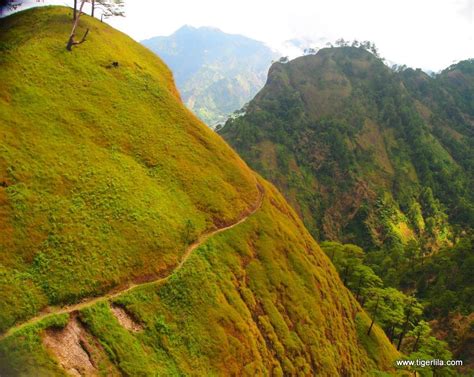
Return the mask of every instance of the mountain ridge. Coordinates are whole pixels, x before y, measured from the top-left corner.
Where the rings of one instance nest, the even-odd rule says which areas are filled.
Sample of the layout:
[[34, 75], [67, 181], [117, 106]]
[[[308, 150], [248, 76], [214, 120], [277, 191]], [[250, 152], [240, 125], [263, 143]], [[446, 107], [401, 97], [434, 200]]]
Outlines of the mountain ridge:
[[[137, 287], [106, 302], [98, 302], [73, 313], [53, 314], [0, 340], [0, 374], [52, 376], [91, 371], [105, 375], [229, 375], [363, 374], [378, 371], [394, 372], [393, 359], [400, 357], [378, 326], [367, 336], [370, 320], [341, 281], [333, 266], [277, 189], [254, 173], [223, 140], [186, 109], [176, 90], [171, 72], [160, 59], [125, 35], [90, 17], [82, 16], [80, 30], [90, 29], [87, 41], [69, 53], [64, 47], [71, 26], [70, 9], [58, 7], [46, 7], [22, 12], [0, 20], [0, 124], [0, 213], [0, 290], [0, 327], [3, 331], [34, 316], [45, 307], [74, 304], [87, 297], [98, 296], [142, 277], [165, 274], [179, 264], [189, 247], [204, 234], [237, 222], [242, 214], [251, 212], [261, 193], [255, 185], [255, 176], [266, 191], [260, 209], [241, 223], [208, 239], [191, 253], [180, 268], [165, 281]], [[78, 360], [66, 360], [56, 345], [62, 341], [82, 355]], [[136, 330], [126, 328], [116, 316], [116, 306], [137, 324]], [[60, 336], [76, 329], [80, 334], [74, 337]]]
[[[357, 243], [365, 247], [380, 246], [380, 237], [373, 233], [375, 228], [343, 230], [349, 223], [344, 217], [356, 215], [363, 201], [368, 201], [369, 211], [374, 212], [373, 204], [378, 198], [397, 213], [401, 209], [389, 203], [394, 199], [380, 197], [379, 189], [390, 192], [401, 205], [402, 212], [397, 215], [405, 224], [397, 238], [406, 243], [409, 238], [418, 238], [415, 220], [402, 220], [414, 202], [410, 197], [421, 195], [419, 186], [430, 187], [458, 220], [467, 223], [462, 217], [472, 218], [472, 206], [466, 205], [464, 215], [454, 215], [450, 199], [465, 203], [469, 194], [461, 187], [455, 187], [456, 195], [447, 194], [447, 168], [454, 172], [470, 167], [470, 161], [461, 168], [452, 158], [443, 139], [433, 135], [425, 123], [431, 120], [416, 108], [418, 102], [413, 102], [402, 81], [403, 73], [393, 72], [374, 56], [360, 48], [343, 47], [320, 50], [316, 55], [300, 57], [286, 64], [276, 63], [271, 68], [266, 86], [246, 108], [246, 115], [235, 120], [230, 120], [220, 133], [231, 142], [250, 164], [284, 191], [290, 201], [297, 209], [315, 236]], [[447, 237], [449, 232], [441, 210], [438, 225], [438, 241]], [[419, 163], [427, 158], [431, 159], [438, 169], [443, 169], [437, 176], [429, 175], [429, 168]], [[418, 148], [425, 148], [426, 157], [414, 156], [413, 142], [419, 143]], [[458, 147], [469, 156], [466, 138]], [[326, 185], [313, 173], [317, 171], [327, 179]], [[450, 130], [459, 126], [469, 138], [469, 130], [453, 123]], [[326, 141], [317, 141], [318, 132], [325, 135]], [[366, 233], [343, 238], [354, 231]], [[404, 129], [403, 122], [415, 125], [410, 129]], [[288, 183], [288, 174], [293, 174], [293, 183]], [[336, 200], [329, 199], [333, 189]], [[369, 214], [363, 221], [372, 221]], [[353, 188], [337, 186], [343, 183]], [[306, 189], [299, 192], [297, 187]], [[317, 194], [310, 193], [316, 188]], [[278, 157], [282, 166], [278, 166]]]
[[[474, 197], [471, 188], [474, 184], [474, 59], [460, 61], [432, 77], [421, 71], [404, 67], [388, 68], [380, 58], [361, 48], [341, 47], [320, 50], [316, 55], [301, 57], [286, 63], [278, 62], [271, 67], [267, 84], [237, 118], [229, 120], [219, 132], [238, 151], [251, 167], [275, 184], [283, 193], [316, 239], [326, 241], [321, 245], [330, 255], [346, 285], [357, 295], [362, 305], [367, 306], [366, 297], [359, 296], [364, 282], [370, 281], [369, 275], [393, 293], [419, 300], [421, 329], [424, 320], [426, 334], [433, 334], [432, 344], [441, 341], [436, 349], [451, 349], [454, 358], [463, 359], [464, 366], [459, 373], [472, 373], [473, 357], [462, 348], [473, 339], [464, 324], [469, 323], [473, 311], [472, 282], [469, 270], [472, 263], [472, 241], [474, 218]], [[398, 347], [411, 353], [417, 345], [411, 348], [402, 328], [396, 333], [394, 323], [382, 325], [390, 339], [398, 338]]]
[[272, 50], [261, 42], [236, 34], [227, 34], [216, 28], [208, 27], [201, 27], [197, 28], [185, 25], [169, 36], [151, 38], [141, 42], [163, 59], [172, 69], [184, 101], [191, 110], [209, 125], [213, 127], [218, 123], [223, 123], [231, 113], [243, 106], [263, 86], [270, 63], [277, 56]]

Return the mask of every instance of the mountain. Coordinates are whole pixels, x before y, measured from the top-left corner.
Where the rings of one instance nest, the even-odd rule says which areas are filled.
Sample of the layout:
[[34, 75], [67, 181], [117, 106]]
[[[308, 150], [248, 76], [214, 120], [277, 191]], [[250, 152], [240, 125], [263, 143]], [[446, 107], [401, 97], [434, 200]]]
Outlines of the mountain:
[[129, 37], [85, 15], [81, 19], [78, 35], [89, 29], [87, 41], [69, 52], [64, 48], [71, 28], [71, 10], [60, 7], [42, 7], [18, 13], [0, 20], [0, 356], [0, 376], [115, 375], [141, 376], [160, 375], [369, 375], [381, 370], [392, 372], [394, 359], [400, 356], [377, 325], [367, 336], [370, 320], [339, 278], [336, 270], [276, 188], [253, 172], [224, 141], [185, 108], [175, 87], [171, 72], [159, 58]]
[[278, 56], [263, 43], [238, 35], [227, 34], [215, 28], [206, 27], [196, 28], [189, 26], [184, 26], [168, 37], [161, 36], [142, 41], [144, 45], [161, 57], [172, 70], [184, 102], [196, 115], [209, 125], [213, 127], [219, 123], [224, 123], [230, 114], [239, 109], [255, 95], [263, 87], [272, 60]]
[[385, 249], [398, 255], [405, 249], [419, 245], [428, 253], [451, 244], [460, 230], [472, 229], [474, 221], [473, 175], [474, 169], [474, 125], [473, 78], [474, 61], [465, 61], [452, 66], [433, 78], [419, 70], [391, 70], [376, 56], [362, 48], [342, 47], [322, 49], [315, 55], [300, 57], [286, 64], [276, 63], [272, 65], [266, 85], [245, 109], [245, 115], [227, 122], [221, 133], [251, 166], [280, 188], [316, 238], [354, 243], [368, 250]]

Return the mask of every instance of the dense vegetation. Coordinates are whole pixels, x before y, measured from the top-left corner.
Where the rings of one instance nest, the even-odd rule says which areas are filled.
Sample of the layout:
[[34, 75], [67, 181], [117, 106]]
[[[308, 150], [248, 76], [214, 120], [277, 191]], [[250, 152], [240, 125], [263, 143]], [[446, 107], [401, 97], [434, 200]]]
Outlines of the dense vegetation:
[[[474, 340], [472, 329], [474, 294], [472, 272], [474, 257], [472, 253], [472, 242], [465, 240], [453, 248], [445, 249], [426, 261], [419, 259], [413, 260], [403, 266], [398, 275], [404, 276], [404, 282], [406, 294], [395, 288], [386, 286], [379, 275], [374, 271], [380, 271], [379, 263], [373, 260], [373, 255], [367, 254], [358, 246], [349, 244], [343, 245], [337, 242], [325, 241], [320, 245], [334, 264], [343, 282], [353, 293], [361, 305], [371, 316], [374, 322], [379, 324], [396, 347], [411, 359], [462, 359], [465, 363], [463, 371], [472, 371], [472, 345]], [[454, 376], [454, 369], [437, 369], [437, 376]], [[427, 376], [433, 371], [421, 368], [419, 372]]]
[[172, 70], [178, 87], [185, 103], [194, 113], [208, 125], [213, 127], [220, 123], [224, 123], [230, 114], [239, 109], [255, 95], [264, 85], [271, 62], [276, 56], [269, 47], [260, 42], [238, 35], [227, 34], [217, 29], [206, 27], [196, 28], [189, 26], [184, 26], [170, 36], [164, 37], [155, 37], [141, 42], [157, 54]]
[[[277, 184], [298, 211], [316, 238], [349, 241], [368, 248], [387, 246], [391, 249], [414, 239], [430, 250], [452, 241], [453, 231], [449, 224], [465, 228], [474, 222], [473, 191], [468, 189], [473, 184], [472, 90], [472, 86], [465, 88], [469, 69], [474, 63], [469, 61], [450, 68], [434, 79], [419, 71], [393, 72], [378, 58], [361, 48], [343, 47], [322, 50], [317, 54], [299, 58], [287, 64], [275, 63], [271, 68], [267, 85], [247, 107], [245, 116], [227, 122], [221, 133], [251, 165]], [[428, 89], [416, 81], [419, 76], [427, 83]], [[463, 105], [456, 107], [458, 97], [464, 98]], [[455, 75], [458, 81], [451, 79], [450, 86], [443, 83]], [[429, 90], [433, 98], [423, 95], [423, 90]], [[418, 84], [418, 91], [410, 88]]]
[[[80, 352], [97, 375], [326, 375], [363, 375], [393, 371], [393, 360], [400, 356], [377, 325], [368, 335], [370, 320], [340, 280], [335, 269], [282, 196], [270, 184], [257, 177], [223, 141], [185, 109], [177, 94], [170, 71], [158, 58], [126, 36], [84, 15], [80, 27], [90, 29], [88, 40], [70, 53], [63, 48], [70, 29], [69, 9], [49, 7], [25, 11], [0, 21], [0, 262], [0, 376], [64, 376], [67, 361], [50, 342], [71, 342], [69, 352]], [[44, 312], [125, 286], [131, 281], [139, 282], [170, 275], [169, 280], [140, 286], [112, 299], [140, 325], [137, 332], [122, 326], [106, 300], [83, 307], [78, 313], [52, 314], [21, 327], [13, 326]], [[194, 251], [180, 270], [174, 270], [186, 247], [204, 232], [232, 224], [250, 212], [259, 200], [258, 180], [265, 190], [263, 206], [243, 223], [211, 238]], [[57, 336], [74, 324], [84, 335]]]
[[[238, 118], [229, 120], [220, 132], [239, 152], [251, 166], [278, 186], [297, 211], [315, 238], [355, 244], [366, 251], [360, 263], [353, 259], [340, 268], [341, 277], [357, 296], [363, 295], [358, 278], [376, 285], [370, 289], [394, 289], [393, 294], [404, 292], [417, 298], [425, 307], [419, 319], [430, 320], [436, 335], [449, 341], [453, 352], [458, 356], [463, 344], [472, 343], [472, 337], [447, 336], [445, 330], [454, 320], [465, 335], [472, 323], [473, 282], [468, 271], [472, 271], [472, 225], [474, 221], [474, 134], [474, 60], [469, 60], [453, 65], [434, 77], [405, 67], [388, 68], [379, 57], [363, 48], [345, 46], [320, 50], [316, 55], [305, 56], [286, 63], [275, 63], [270, 70], [268, 83]], [[397, 329], [381, 322], [391, 339]], [[355, 283], [346, 276], [351, 268], [361, 270], [353, 275]], [[474, 358], [466, 353], [464, 360], [473, 366]]]

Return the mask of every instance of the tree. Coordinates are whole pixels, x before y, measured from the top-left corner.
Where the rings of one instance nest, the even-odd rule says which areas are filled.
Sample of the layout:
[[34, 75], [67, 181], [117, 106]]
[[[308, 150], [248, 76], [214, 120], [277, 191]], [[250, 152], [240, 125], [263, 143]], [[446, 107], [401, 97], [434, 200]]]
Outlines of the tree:
[[370, 289], [382, 286], [382, 280], [374, 272], [370, 267], [369, 267], [362, 264], [354, 268], [354, 272], [351, 281], [352, 289], [356, 296], [356, 300], [360, 300], [364, 298]]
[[304, 55], [313, 55], [317, 53], [318, 49], [314, 48], [305, 48], [304, 51]]
[[376, 300], [374, 301], [369, 301], [368, 306], [368, 308], [371, 314], [372, 320], [368, 330], [367, 335], [370, 335], [372, 329], [377, 317], [380, 300], [380, 295], [376, 295]]
[[412, 239], [407, 244], [405, 248], [405, 255], [408, 259], [410, 263], [410, 269], [414, 270], [413, 269], [416, 262], [420, 256], [421, 255], [421, 251], [417, 241]]
[[92, 4], [92, 8], [91, 15], [94, 16], [96, 6], [102, 11], [101, 19], [105, 17], [105, 18], [114, 17], [125, 17], [124, 7], [125, 3], [124, 0], [91, 0]]
[[429, 325], [426, 321], [422, 320], [411, 330], [407, 334], [407, 338], [411, 346], [411, 352], [417, 352], [419, 348], [423, 343], [425, 338], [431, 333], [431, 329]]
[[382, 281], [369, 266], [364, 265], [364, 261], [365, 253], [361, 248], [355, 245], [349, 244], [344, 245], [336, 242], [325, 241], [321, 243], [321, 246], [325, 252], [331, 259], [345, 285], [356, 295], [356, 299], [362, 299], [366, 296], [368, 289], [382, 286]]
[[125, 15], [123, 8], [124, 8], [124, 0], [81, 0], [80, 7], [78, 12], [76, 12], [77, 0], [74, 0], [74, 21], [72, 30], [66, 47], [68, 51], [72, 51], [72, 46], [80, 44], [84, 42], [89, 32], [88, 28], [80, 41], [76, 41], [75, 38], [76, 30], [78, 26], [80, 17], [82, 16], [84, 6], [86, 2], [91, 2], [92, 8], [91, 14], [94, 15], [95, 10], [96, 6], [100, 6], [102, 13], [102, 17], [123, 16]]
[[415, 298], [408, 296], [394, 288], [371, 288], [369, 292], [368, 300], [365, 306], [372, 318], [372, 322], [368, 332], [368, 336], [375, 321], [383, 328], [391, 341], [395, 338], [396, 334], [399, 333], [399, 347], [401, 346], [404, 336], [413, 326], [417, 321], [422, 312], [422, 308]]
[[409, 328], [414, 326], [415, 323], [417, 323], [418, 319], [421, 315], [423, 313], [423, 309], [421, 305], [417, 302], [415, 298], [411, 297], [405, 297], [405, 306], [404, 310], [405, 314], [405, 319], [403, 327], [399, 337], [399, 341], [397, 346], [397, 350], [400, 351], [400, 350], [404, 337], [409, 329]]
[[356, 39], [354, 40], [353, 41], [351, 45], [352, 47], [356, 47], [356, 48], [360, 46], [360, 44], [358, 40]]
[[366, 307], [368, 311], [372, 314], [373, 320], [377, 322], [386, 332], [389, 337], [393, 339], [397, 327], [402, 323], [404, 314], [404, 294], [393, 288], [375, 288], [370, 291], [372, 291], [372, 296], [377, 296], [378, 305], [373, 306], [371, 300], [368, 301]]
[[[438, 340], [435, 337], [426, 335], [421, 340], [420, 338], [419, 349], [415, 352], [413, 352], [403, 359], [412, 360], [419, 360], [423, 361], [430, 360], [438, 360], [444, 362], [453, 358], [453, 354], [449, 351], [446, 343]], [[456, 374], [451, 367], [435, 365], [423, 365], [415, 364], [408, 368], [422, 376], [434, 376], [438, 377], [451, 376], [456, 376]], [[407, 367], [403, 367], [404, 370]]]
[[[87, 1], [88, 0], [82, 0], [80, 6], [79, 11], [76, 15], [76, 8], [74, 8], [74, 15], [75, 13], [73, 27], [66, 47], [68, 51], [72, 51], [72, 46], [80, 44], [84, 42], [85, 41], [89, 31], [89, 29], [87, 29], [83, 37], [80, 41], [76, 41], [75, 39], [75, 35], [77, 27], [79, 23], [80, 16], [82, 15], [82, 12], [84, 5]], [[75, 4], [74, 7], [76, 6]]]
[[339, 38], [339, 39], [335, 41], [336, 46], [341, 47], [345, 47], [349, 45], [349, 42], [344, 40], [343, 38]]

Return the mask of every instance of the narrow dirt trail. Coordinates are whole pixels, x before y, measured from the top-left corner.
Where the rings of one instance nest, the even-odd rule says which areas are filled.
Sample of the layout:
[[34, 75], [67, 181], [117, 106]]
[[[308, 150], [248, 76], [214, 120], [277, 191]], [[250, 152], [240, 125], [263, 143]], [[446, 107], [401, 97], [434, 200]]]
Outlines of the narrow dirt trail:
[[194, 251], [203, 244], [211, 237], [223, 232], [231, 229], [243, 223], [260, 209], [262, 205], [265, 193], [264, 189], [261, 185], [257, 183], [257, 187], [259, 192], [259, 197], [257, 202], [253, 207], [250, 212], [242, 217], [234, 223], [201, 235], [198, 239], [187, 248], [181, 260], [171, 273], [164, 277], [142, 283], [130, 283], [127, 287], [98, 297], [87, 299], [79, 303], [58, 308], [54, 307], [47, 307], [42, 311], [48, 311], [31, 318], [27, 321], [10, 328], [5, 333], [0, 335], [0, 341], [12, 335], [17, 331], [29, 325], [36, 323], [49, 316], [54, 315], [71, 313], [91, 306], [100, 302], [105, 302], [110, 300], [134, 289], [140, 287], [162, 283], [166, 282], [170, 277], [181, 269]]

